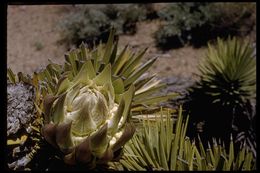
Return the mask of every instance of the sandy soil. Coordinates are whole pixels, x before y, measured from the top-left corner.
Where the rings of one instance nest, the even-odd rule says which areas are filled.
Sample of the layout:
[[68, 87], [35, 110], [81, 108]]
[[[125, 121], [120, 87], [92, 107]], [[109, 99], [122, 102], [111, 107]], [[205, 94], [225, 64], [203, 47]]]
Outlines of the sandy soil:
[[[9, 67], [16, 73], [20, 71], [26, 73], [30, 74], [34, 71], [42, 67], [45, 67], [48, 63], [48, 58], [54, 62], [61, 63], [64, 61], [64, 54], [67, 51], [64, 45], [57, 44], [57, 41], [61, 38], [57, 30], [57, 24], [59, 20], [61, 20], [64, 15], [66, 15], [70, 8], [74, 8], [70, 5], [44, 5], [36, 6], [30, 5], [32, 6], [8, 6], [7, 45], [8, 50], [7, 65]], [[164, 77], [175, 75], [183, 77], [194, 76], [192, 75], [198, 71], [196, 67], [199, 61], [204, 54], [206, 49], [204, 48], [196, 49], [190, 46], [165, 52], [158, 50], [155, 45], [153, 34], [158, 28], [160, 23], [156, 21], [147, 21], [138, 23], [137, 28], [137, 33], [133, 35], [123, 35], [119, 37], [119, 45], [125, 46], [124, 45], [129, 44], [135, 50], [139, 50], [146, 47], [149, 47], [145, 60], [157, 56], [159, 57], [157, 61], [151, 69], [152, 73], [158, 73], [159, 76]]]
[[8, 6], [7, 25], [7, 66], [11, 68], [15, 72], [21, 71], [25, 73], [31, 73], [36, 70], [40, 67], [48, 64], [48, 58], [55, 62], [61, 63], [63, 60], [63, 55], [66, 50], [63, 46], [59, 46], [56, 42], [59, 38], [59, 34], [56, 30], [56, 24], [62, 17], [64, 6], [55, 6], [51, 5], [45, 6], [46, 5], [36, 6]]

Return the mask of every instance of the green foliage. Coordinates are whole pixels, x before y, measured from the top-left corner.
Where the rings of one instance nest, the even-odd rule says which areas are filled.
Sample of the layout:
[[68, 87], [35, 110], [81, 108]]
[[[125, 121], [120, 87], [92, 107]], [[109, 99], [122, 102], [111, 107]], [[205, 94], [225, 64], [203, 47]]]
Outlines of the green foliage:
[[[118, 48], [118, 42], [114, 40], [116, 30], [112, 29], [106, 44], [100, 44], [92, 49], [90, 49], [82, 43], [79, 48], [73, 50], [65, 55], [65, 62], [61, 65], [50, 62], [45, 69], [37, 73], [35, 71], [32, 77], [25, 77], [22, 73], [14, 74], [11, 69], [8, 69], [8, 80], [15, 83], [21, 80], [26, 81], [34, 86], [36, 91], [36, 95], [35, 106], [37, 110], [37, 115], [42, 126], [41, 133], [49, 143], [65, 152], [59, 156], [69, 164], [87, 163], [90, 168], [94, 168], [96, 162], [102, 165], [112, 158], [115, 159], [121, 156], [122, 146], [126, 141], [122, 138], [126, 135], [130, 137], [134, 132], [130, 126], [122, 133], [118, 133], [119, 138], [114, 145], [109, 143], [113, 147], [114, 153], [110, 151], [109, 147], [100, 147], [98, 144], [102, 138], [101, 146], [106, 143], [106, 131], [109, 130], [110, 126], [114, 127], [114, 122], [118, 123], [118, 129], [123, 129], [124, 122], [129, 122], [132, 116], [144, 112], [158, 109], [159, 103], [173, 97], [178, 94], [172, 93], [165, 95], [157, 92], [168, 85], [162, 83], [154, 76], [148, 75], [147, 71], [156, 60], [155, 58], [143, 63], [141, 60], [147, 49], [134, 53], [126, 46], [122, 49]], [[71, 148], [72, 143], [70, 129], [71, 123], [68, 124], [63, 122], [64, 118], [64, 114], [79, 107], [86, 110], [91, 108], [82, 107], [77, 104], [70, 108], [71, 105], [65, 106], [64, 105], [71, 102], [78, 93], [86, 92], [86, 85], [91, 90], [98, 90], [105, 95], [102, 98], [119, 104], [118, 108], [109, 113], [110, 119], [115, 113], [116, 117], [112, 122], [108, 122], [100, 129], [94, 132], [94, 136], [86, 138], [84, 142], [79, 144], [74, 141]], [[76, 126], [76, 132], [87, 128], [85, 121], [74, 121], [72, 122], [82, 124]], [[98, 102], [92, 102], [94, 110], [99, 106], [97, 110], [90, 112], [95, 113], [102, 107], [102, 104], [94, 105]], [[92, 151], [98, 152], [99, 158], [102, 154], [102, 159], [97, 159]], [[107, 149], [105, 153], [100, 154], [101, 150]], [[118, 116], [125, 117], [119, 121]], [[87, 96], [88, 99], [80, 99], [84, 101], [92, 98]], [[79, 137], [75, 140], [79, 142]], [[107, 127], [107, 123], [109, 123], [109, 127]], [[74, 127], [71, 127], [72, 132]]]
[[227, 2], [225, 3], [213, 3], [211, 4], [212, 8], [213, 18], [210, 22], [212, 32], [216, 32], [219, 36], [225, 36], [225, 37], [229, 35], [236, 36], [234, 35], [241, 36], [245, 36], [251, 32], [254, 28], [256, 24], [256, 3], [250, 3], [246, 2], [236, 3]]
[[182, 46], [192, 39], [192, 30], [197, 27], [201, 27], [208, 21], [210, 17], [207, 12], [210, 10], [209, 5], [206, 3], [173, 3], [166, 6], [160, 11], [158, 12], [158, 16], [163, 20], [165, 21], [162, 26], [155, 34], [155, 36], [158, 46], [167, 48], [167, 45], [169, 42], [173, 44], [170, 46], [177, 47]]
[[42, 50], [44, 47], [44, 46], [41, 42], [37, 41], [34, 43], [35, 50], [36, 49], [38, 51]]
[[101, 40], [101, 41], [106, 42], [111, 27], [116, 28], [118, 34], [126, 33], [127, 34], [134, 34], [136, 31], [136, 22], [140, 21], [145, 19], [148, 12], [148, 8], [143, 4], [108, 4], [104, 5], [81, 5], [74, 7], [71, 13], [66, 16], [60, 23], [60, 27], [63, 39], [66, 43], [79, 45], [83, 41], [91, 45]]
[[158, 12], [159, 17], [163, 20], [162, 26], [155, 34], [156, 41], [158, 46], [164, 49], [174, 48], [183, 46], [186, 44], [190, 44], [196, 47], [207, 44], [205, 43], [210, 40], [220, 37], [226, 38], [228, 35], [235, 36], [233, 35], [243, 36], [247, 35], [252, 30], [255, 25], [255, 7], [254, 3], [210, 3], [192, 2], [186, 3], [173, 3], [165, 6], [162, 10]]
[[245, 103], [246, 99], [253, 99], [256, 95], [256, 60], [253, 54], [253, 49], [249, 43], [243, 43], [239, 42], [236, 38], [230, 39], [230, 38], [226, 41], [219, 39], [217, 41], [217, 46], [215, 47], [209, 44], [208, 47], [208, 53], [204, 63], [203, 61], [199, 67], [201, 74], [201, 80], [200, 84], [208, 88], [207, 94], [211, 95], [213, 99], [213, 103], [217, 102], [221, 102], [223, 106], [231, 104], [232, 105]]
[[[62, 65], [51, 63], [45, 69], [39, 73], [35, 73], [35, 81], [36, 79], [40, 82], [41, 93], [44, 98], [48, 93], [51, 94], [55, 93], [56, 89], [60, 84], [59, 81], [66, 76], [71, 81], [80, 71], [82, 67], [87, 61], [94, 68], [87, 68], [88, 72], [98, 75], [109, 63], [111, 67], [112, 82], [114, 86], [116, 95], [120, 95], [133, 84], [135, 88], [135, 93], [133, 99], [132, 110], [139, 113], [146, 110], [150, 110], [154, 108], [158, 108], [157, 104], [178, 95], [176, 93], [160, 94], [158, 91], [163, 88], [167, 87], [167, 84], [161, 83], [159, 79], [157, 79], [155, 75], [150, 75], [145, 72], [153, 65], [157, 58], [153, 58], [144, 63], [141, 60], [147, 50], [147, 48], [139, 52], [133, 52], [126, 46], [122, 49], [118, 48], [118, 42], [114, 40], [116, 30], [112, 29], [107, 43], [98, 45], [92, 49], [88, 48], [85, 44], [81, 44], [79, 48], [72, 50], [67, 54], [65, 56], [65, 63]], [[120, 96], [116, 96], [116, 100], [120, 100]]]
[[156, 170], [172, 171], [176, 170], [181, 171], [188, 171], [197, 170], [201, 171], [214, 170], [222, 170], [226, 171], [231, 170], [256, 170], [256, 163], [251, 152], [242, 147], [236, 157], [234, 153], [234, 145], [232, 139], [227, 150], [221, 142], [217, 143], [214, 138], [212, 144], [208, 144], [208, 149], [204, 148], [200, 139], [195, 144], [195, 140], [191, 141], [186, 135], [187, 126], [189, 120], [183, 118], [182, 111], [180, 107], [177, 120], [171, 118], [169, 113], [157, 113], [155, 121], [148, 118], [143, 120], [143, 127], [140, 132], [135, 134], [135, 136], [125, 145], [125, 153], [120, 162], [123, 165], [112, 165], [110, 166], [119, 169], [124, 169], [134, 171], [139, 170], [143, 171], [147, 170], [151, 171]]
[[[208, 46], [208, 51], [207, 55], [200, 65], [199, 67], [200, 71], [200, 80], [195, 85], [190, 88], [189, 95], [190, 100], [185, 103], [183, 108], [187, 110], [186, 114], [191, 114], [191, 122], [196, 125], [200, 122], [205, 121], [205, 126], [203, 127], [203, 131], [205, 138], [212, 137], [210, 136], [220, 137], [226, 141], [228, 140], [228, 133], [237, 133], [250, 130], [252, 125], [251, 123], [253, 118], [252, 111], [251, 101], [255, 99], [256, 95], [256, 61], [255, 56], [253, 53], [253, 49], [248, 42], [242, 42], [235, 38], [229, 38], [225, 41], [218, 38], [216, 47], [210, 44]], [[195, 126], [191, 131], [192, 134], [196, 135]]]

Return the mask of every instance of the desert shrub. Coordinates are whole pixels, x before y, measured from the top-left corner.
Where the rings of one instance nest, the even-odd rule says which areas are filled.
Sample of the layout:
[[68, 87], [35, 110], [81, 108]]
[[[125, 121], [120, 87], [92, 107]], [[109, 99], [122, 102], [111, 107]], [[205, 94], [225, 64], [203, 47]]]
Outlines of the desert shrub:
[[70, 44], [76, 44], [77, 47], [83, 41], [87, 43], [92, 47], [92, 43], [97, 43], [100, 41], [105, 42], [107, 41], [110, 29], [112, 27], [116, 28], [118, 34], [134, 34], [136, 31], [136, 22], [140, 21], [145, 19], [147, 14], [151, 12], [151, 7], [147, 6], [144, 4], [108, 4], [104, 5], [80, 5], [75, 7], [59, 24], [61, 33], [63, 39], [60, 41]]
[[252, 101], [254, 101], [256, 97], [256, 60], [253, 54], [253, 49], [248, 42], [243, 42], [235, 38], [230, 39], [224, 40], [218, 39], [216, 47], [209, 44], [207, 56], [205, 58], [201, 63], [199, 67], [200, 71], [200, 80], [193, 86], [189, 89], [189, 98], [191, 99], [184, 104], [184, 108], [189, 115], [190, 113], [192, 130], [190, 130], [189, 135], [194, 134], [196, 137], [198, 131], [198, 127], [203, 128], [200, 131], [202, 137], [206, 139], [212, 136], [228, 141], [230, 133], [237, 134], [242, 132], [244, 133], [244, 137], [240, 139], [237, 138], [238, 143], [243, 143], [246, 141], [254, 151], [255, 146], [253, 145], [254, 137], [254, 132], [252, 123], [254, 119]]
[[159, 30], [155, 33], [155, 37], [157, 44], [157, 46], [166, 49], [182, 47], [186, 44], [190, 44], [196, 47], [199, 47], [206, 44], [210, 40], [218, 38], [216, 37], [227, 38], [229, 35], [234, 36], [244, 36], [248, 34], [252, 31], [255, 24], [255, 3], [173, 3], [165, 6], [162, 10], [158, 12], [159, 17], [163, 20], [162, 25]]

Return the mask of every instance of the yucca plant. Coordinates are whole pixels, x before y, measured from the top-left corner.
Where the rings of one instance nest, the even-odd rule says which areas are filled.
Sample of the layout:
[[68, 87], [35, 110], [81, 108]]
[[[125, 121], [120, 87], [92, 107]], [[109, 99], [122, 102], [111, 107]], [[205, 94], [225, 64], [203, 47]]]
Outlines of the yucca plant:
[[234, 147], [232, 138], [228, 150], [226, 149], [224, 144], [218, 143], [213, 138], [213, 146], [209, 142], [207, 150], [205, 149], [200, 139], [200, 137], [196, 144], [195, 141], [186, 136], [186, 132], [189, 119], [184, 120], [182, 113], [182, 108], [180, 107], [177, 120], [176, 119], [172, 119], [169, 113], [158, 112], [155, 121], [148, 118], [148, 119], [143, 120], [143, 128], [140, 133], [136, 133], [132, 139], [128, 142], [124, 148], [125, 152], [124, 156], [120, 160], [120, 164], [110, 165], [120, 170], [143, 171], [147, 170], [151, 171], [160, 170], [168, 171], [170, 170], [187, 171], [198, 170], [202, 171], [211, 170], [256, 170], [256, 163], [251, 152], [247, 150], [243, 145], [236, 158], [234, 155]]
[[209, 44], [208, 47], [208, 52], [206, 57], [199, 67], [200, 71], [200, 79], [194, 86], [190, 88], [189, 96], [191, 100], [185, 103], [184, 107], [191, 116], [192, 123], [197, 124], [201, 121], [205, 121], [205, 125], [203, 135], [207, 137], [206, 135], [211, 136], [220, 137], [225, 140], [229, 138], [228, 134], [232, 132], [236, 133], [240, 131], [245, 131], [250, 129], [250, 122], [252, 118], [250, 101], [255, 99], [256, 95], [256, 60], [253, 53], [254, 51], [248, 42], [242, 42], [235, 38], [229, 38], [226, 40], [218, 39], [216, 46]]
[[[145, 73], [154, 62], [156, 58], [150, 60], [142, 64], [141, 59], [146, 51], [146, 49], [137, 54], [132, 53], [126, 46], [120, 53], [117, 53], [118, 47], [117, 42], [114, 42], [115, 29], [111, 29], [108, 41], [105, 45], [101, 44], [92, 50], [82, 44], [79, 49], [73, 50], [65, 55], [65, 61], [64, 65], [55, 64], [51, 62], [45, 69], [38, 73], [35, 72], [30, 82], [36, 86], [36, 99], [40, 100], [36, 105], [39, 115], [43, 115], [43, 122], [41, 131], [46, 141], [63, 153], [63, 158], [66, 164], [77, 165], [79, 163], [90, 169], [94, 168], [98, 165], [106, 165], [107, 162], [115, 160], [121, 156], [123, 145], [130, 139], [134, 133], [135, 129], [131, 122], [131, 116], [144, 112], [158, 110], [158, 103], [175, 96], [175, 92], [167, 95], [154, 94], [168, 85], [161, 84], [159, 80], [155, 78], [155, 75], [150, 76]], [[10, 74], [9, 78], [14, 78]]]
[[222, 102], [223, 106], [231, 104], [239, 104], [241, 105], [246, 102], [247, 99], [251, 99], [255, 97], [256, 87], [256, 61], [254, 57], [253, 50], [249, 43], [241, 43], [235, 38], [231, 39], [230, 37], [227, 41], [222, 40], [218, 38], [216, 48], [209, 44], [207, 57], [199, 68], [201, 73], [201, 84], [208, 86], [211, 90], [206, 92], [213, 97], [213, 103]]

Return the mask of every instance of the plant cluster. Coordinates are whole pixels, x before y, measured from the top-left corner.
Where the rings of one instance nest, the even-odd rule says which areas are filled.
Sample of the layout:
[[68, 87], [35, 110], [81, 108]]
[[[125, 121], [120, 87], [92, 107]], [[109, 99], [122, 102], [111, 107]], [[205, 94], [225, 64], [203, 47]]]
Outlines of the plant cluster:
[[[186, 109], [186, 114], [191, 114], [192, 124], [193, 128], [190, 128], [191, 132], [190, 135], [197, 131], [196, 128], [200, 122], [204, 122], [203, 133], [205, 140], [214, 136], [218, 138], [221, 137], [224, 141], [228, 141], [229, 135], [231, 133], [236, 134], [243, 132], [246, 134], [252, 134], [238, 139], [238, 142], [243, 143], [247, 141], [251, 149], [255, 150], [253, 124], [254, 116], [251, 102], [255, 100], [256, 96], [256, 61], [253, 49], [248, 42], [242, 42], [235, 38], [229, 38], [225, 41], [218, 38], [216, 46], [209, 44], [207, 56], [205, 58], [201, 63], [199, 67], [200, 73], [200, 80], [195, 85], [190, 88], [189, 95], [190, 100], [184, 104], [184, 109]], [[195, 131], [193, 133], [191, 129]]]
[[[156, 92], [168, 85], [161, 83], [154, 75], [150, 76], [146, 72], [155, 61], [156, 57], [144, 63], [141, 60], [147, 48], [136, 54], [130, 51], [127, 46], [118, 52], [118, 41], [114, 42], [115, 33], [115, 29], [111, 29], [107, 44], [100, 44], [93, 49], [90, 49], [83, 44], [77, 49], [73, 50], [66, 55], [64, 65], [60, 65], [51, 63], [45, 69], [38, 73], [34, 73], [32, 78], [22, 76], [24, 80], [31, 84], [35, 87], [35, 105], [37, 109], [37, 115], [43, 119], [40, 131], [45, 140], [55, 148], [62, 153], [61, 156], [65, 163], [72, 165], [82, 164], [87, 168], [92, 169], [99, 165], [106, 165], [107, 162], [117, 160], [122, 154], [122, 150], [125, 143], [131, 138], [135, 131], [134, 126], [131, 121], [131, 117], [138, 113], [159, 109], [158, 104], [159, 103], [175, 96], [175, 92], [167, 95]], [[8, 72], [9, 81], [15, 82], [17, 78], [10, 69]]]
[[125, 145], [125, 153], [120, 162], [121, 165], [117, 165], [117, 168], [133, 171], [159, 171], [157, 170], [166, 171], [210, 171], [251, 170], [256, 169], [256, 163], [253, 157], [253, 153], [244, 146], [241, 146], [240, 150], [236, 155], [234, 152], [234, 146], [232, 138], [228, 148], [220, 141], [218, 143], [213, 137], [213, 144], [208, 143], [208, 147], [206, 149], [203, 145], [199, 137], [197, 141], [193, 140], [186, 136], [186, 132], [188, 127], [189, 116], [185, 121], [182, 114], [182, 108], [180, 107], [177, 119], [171, 118], [171, 114], [168, 112], [158, 112], [155, 116], [155, 120], [153, 120], [146, 118], [142, 120], [143, 126], [139, 133], [136, 133], [132, 139]]
[[93, 6], [89, 5], [81, 5], [74, 7], [75, 9], [62, 20], [59, 25], [60, 27], [63, 39], [66, 43], [80, 45], [82, 41], [88, 44], [93, 46], [93, 43], [97, 43], [100, 41], [106, 42], [109, 34], [110, 28], [113, 27], [117, 29], [117, 34], [134, 34], [136, 31], [136, 22], [146, 19], [147, 15], [151, 13], [151, 7], [147, 6], [144, 4], [108, 4], [104, 5], [97, 5]]
[[[160, 94], [161, 89], [167, 87], [166, 83], [162, 83], [153, 75], [149, 75], [147, 71], [155, 61], [156, 57], [145, 62], [141, 61], [147, 49], [134, 54], [127, 46], [122, 49], [118, 47], [118, 42], [114, 38], [117, 30], [112, 29], [110, 33], [106, 44], [100, 44], [91, 49], [83, 44], [65, 55], [65, 61], [63, 65], [55, 64], [51, 62], [45, 69], [28, 77], [19, 72], [17, 76], [8, 68], [8, 82], [15, 84], [20, 81], [33, 85], [35, 90], [34, 105], [36, 110], [35, 117], [31, 127], [34, 131], [36, 143], [29, 154], [22, 158], [26, 158], [8, 165], [12, 168], [36, 169], [37, 165], [44, 164], [37, 169], [50, 170], [49, 162], [59, 161], [63, 167], [69, 170], [73, 168], [114, 170], [210, 170], [256, 170], [256, 164], [254, 155], [246, 146], [244, 142], [239, 151], [235, 154], [233, 141], [232, 137], [229, 146], [229, 151], [225, 149], [226, 144], [217, 143], [214, 138], [213, 145], [209, 145], [206, 150], [201, 141], [192, 141], [185, 135], [189, 128], [187, 118], [184, 122], [181, 107], [177, 119], [171, 116], [176, 110], [160, 108], [158, 104], [176, 96], [176, 93]], [[198, 84], [198, 88], [209, 88], [213, 90], [205, 91], [207, 97], [211, 97], [211, 103], [221, 103], [223, 107], [229, 108], [232, 103], [236, 112], [240, 112], [238, 108], [243, 108], [245, 101], [249, 99], [255, 91], [255, 61], [251, 55], [252, 51], [248, 45], [241, 45], [235, 40], [228, 40], [227, 43], [220, 40], [216, 50], [209, 46], [208, 62], [200, 67], [202, 74], [202, 81]], [[235, 116], [234, 112], [227, 111], [227, 116]], [[228, 101], [222, 94], [229, 94]], [[213, 115], [208, 112], [202, 112], [206, 115]]]
[[173, 3], [166, 6], [160, 11], [159, 10], [158, 15], [162, 21], [162, 25], [159, 30], [155, 33], [155, 37], [157, 44], [157, 46], [166, 49], [181, 47], [187, 44], [190, 44], [197, 47], [204, 45], [210, 40], [216, 39], [217, 37], [226, 38], [230, 35], [231, 36], [244, 36], [250, 33], [255, 25], [254, 6], [252, 3], [218, 3], [184, 2], [182, 3]]

